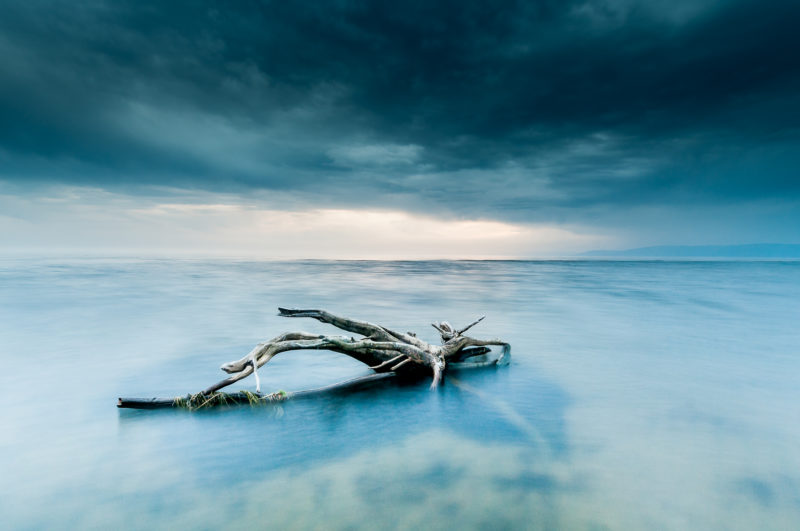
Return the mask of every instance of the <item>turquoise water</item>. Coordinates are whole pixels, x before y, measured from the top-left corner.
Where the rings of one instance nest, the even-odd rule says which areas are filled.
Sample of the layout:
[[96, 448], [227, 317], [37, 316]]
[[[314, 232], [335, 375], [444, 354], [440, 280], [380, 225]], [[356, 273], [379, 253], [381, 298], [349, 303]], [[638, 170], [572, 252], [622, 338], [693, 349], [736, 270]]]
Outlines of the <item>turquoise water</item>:
[[[676, 529], [798, 529], [800, 519], [800, 262], [545, 261], [541, 262], [268, 262], [121, 260], [0, 260], [0, 359], [2, 363], [0, 423], [0, 527], [79, 529], [425, 528]], [[192, 413], [181, 411], [118, 411], [117, 396], [174, 396], [201, 389], [223, 377], [220, 364], [243, 356], [258, 342], [288, 330], [335, 332], [317, 321], [280, 319], [276, 306], [319, 307], [437, 339], [433, 320], [462, 325], [485, 313], [488, 317], [470, 333], [477, 337], [501, 337], [512, 343], [512, 362], [508, 367], [452, 372], [441, 390], [430, 392], [426, 383], [382, 386], [348, 396], [292, 402], [268, 407]], [[367, 373], [358, 362], [328, 352], [283, 353], [260, 371], [264, 390], [300, 390]], [[252, 378], [239, 387], [254, 389]]]

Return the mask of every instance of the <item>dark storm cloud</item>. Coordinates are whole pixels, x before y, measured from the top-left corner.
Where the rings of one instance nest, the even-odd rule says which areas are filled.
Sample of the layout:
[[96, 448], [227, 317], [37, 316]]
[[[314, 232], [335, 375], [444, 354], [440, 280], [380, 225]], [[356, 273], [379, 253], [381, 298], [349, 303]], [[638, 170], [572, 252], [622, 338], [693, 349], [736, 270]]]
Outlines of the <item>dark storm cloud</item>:
[[347, 200], [434, 204], [477, 200], [511, 218], [532, 219], [554, 209], [671, 201], [724, 203], [742, 198], [798, 198], [800, 158], [796, 152], [800, 119], [800, 45], [794, 29], [800, 13], [797, 2], [641, 2], [610, 0], [603, 2], [548, 1], [532, 2], [153, 2], [5, 2], [0, 9], [0, 177], [8, 181], [45, 180], [115, 187], [151, 184], [218, 190], [280, 189]]

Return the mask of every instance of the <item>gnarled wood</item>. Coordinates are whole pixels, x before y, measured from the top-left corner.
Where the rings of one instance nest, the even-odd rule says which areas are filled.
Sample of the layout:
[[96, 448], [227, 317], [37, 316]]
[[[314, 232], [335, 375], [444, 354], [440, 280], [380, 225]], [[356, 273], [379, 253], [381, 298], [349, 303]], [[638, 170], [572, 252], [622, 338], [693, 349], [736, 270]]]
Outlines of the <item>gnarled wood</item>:
[[[293, 309], [279, 308], [279, 315], [288, 318], [309, 317], [363, 337], [312, 334], [304, 332], [291, 332], [280, 335], [267, 342], [260, 343], [242, 358], [223, 364], [220, 369], [232, 375], [194, 395], [189, 395], [189, 407], [228, 400], [236, 403], [246, 401], [253, 403], [253, 396], [273, 400], [275, 395], [261, 395], [257, 370], [279, 353], [300, 350], [327, 350], [347, 355], [367, 365], [377, 373], [395, 374], [429, 373], [432, 377], [431, 388], [436, 388], [440, 383], [449, 364], [462, 362], [466, 359], [489, 352], [489, 346], [502, 346], [502, 355], [496, 360], [461, 364], [475, 367], [490, 364], [507, 364], [510, 358], [510, 344], [499, 339], [481, 340], [462, 335], [483, 320], [483, 316], [461, 329], [456, 329], [447, 322], [433, 323], [433, 327], [440, 333], [442, 345], [434, 345], [421, 340], [413, 332], [401, 333], [373, 323], [341, 317], [320, 309]], [[121, 399], [117, 407], [130, 407], [149, 408], [183, 404], [183, 398], [171, 399]], [[237, 395], [219, 394], [220, 390], [251, 375], [256, 375], [256, 394], [242, 392], [241, 396]]]

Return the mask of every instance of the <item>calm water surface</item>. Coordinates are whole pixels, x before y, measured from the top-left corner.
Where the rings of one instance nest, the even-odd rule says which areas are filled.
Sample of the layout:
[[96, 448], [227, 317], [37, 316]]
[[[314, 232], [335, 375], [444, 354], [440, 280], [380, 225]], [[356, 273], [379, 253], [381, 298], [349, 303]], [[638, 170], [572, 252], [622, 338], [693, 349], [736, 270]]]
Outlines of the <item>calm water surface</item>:
[[[0, 526], [4, 529], [214, 529], [291, 528], [789, 529], [800, 529], [800, 262], [271, 262], [119, 260], [0, 260], [0, 394]], [[458, 326], [487, 314], [472, 336], [506, 338], [512, 345], [513, 362], [507, 367], [453, 372], [439, 392], [428, 392], [426, 383], [385, 386], [346, 396], [209, 412], [116, 410], [117, 396], [173, 396], [199, 390], [224, 376], [218, 365], [245, 355], [256, 343], [288, 330], [335, 332], [317, 321], [277, 318], [278, 306], [319, 307], [437, 339], [431, 321], [447, 320]], [[324, 352], [283, 353], [260, 371], [265, 390], [299, 390], [366, 374], [363, 366], [343, 356]], [[252, 379], [239, 387], [254, 389]]]

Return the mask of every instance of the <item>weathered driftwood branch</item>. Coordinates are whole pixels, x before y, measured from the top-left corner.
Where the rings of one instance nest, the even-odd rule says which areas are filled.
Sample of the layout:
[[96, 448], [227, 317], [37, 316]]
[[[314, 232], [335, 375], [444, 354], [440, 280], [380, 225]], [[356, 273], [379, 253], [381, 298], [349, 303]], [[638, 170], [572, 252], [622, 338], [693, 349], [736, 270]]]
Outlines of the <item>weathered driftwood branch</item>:
[[[229, 402], [236, 403], [272, 402], [311, 393], [329, 392], [376, 381], [376, 378], [366, 377], [321, 389], [288, 394], [261, 395], [257, 370], [279, 353], [297, 350], [329, 350], [347, 355], [367, 365], [379, 374], [399, 375], [428, 373], [432, 376], [431, 389], [436, 388], [442, 380], [445, 371], [449, 364], [476, 366], [507, 363], [510, 358], [510, 344], [499, 339], [479, 340], [462, 334], [483, 320], [483, 316], [462, 329], [456, 329], [446, 322], [434, 323], [433, 327], [440, 333], [442, 345], [434, 345], [421, 340], [413, 333], [398, 332], [379, 325], [333, 315], [323, 310], [279, 308], [279, 315], [285, 317], [309, 317], [363, 337], [322, 335], [299, 332], [286, 333], [259, 344], [243, 358], [222, 365], [220, 369], [233, 375], [188, 398], [162, 399], [119, 399], [118, 407], [148, 408], [180, 406], [199, 407]], [[220, 390], [251, 375], [256, 377], [256, 394], [243, 391], [237, 394], [222, 394]], [[489, 346], [502, 346], [502, 355], [497, 359], [480, 363], [463, 363], [466, 359], [489, 352]]]

